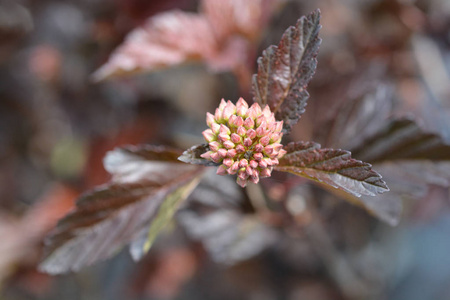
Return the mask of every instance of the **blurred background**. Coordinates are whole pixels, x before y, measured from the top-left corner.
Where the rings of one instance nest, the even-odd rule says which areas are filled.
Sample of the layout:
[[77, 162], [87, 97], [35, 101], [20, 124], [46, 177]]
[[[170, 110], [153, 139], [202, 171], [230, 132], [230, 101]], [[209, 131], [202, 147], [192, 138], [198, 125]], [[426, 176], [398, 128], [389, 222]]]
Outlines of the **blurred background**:
[[[143, 25], [148, 18], [173, 9], [199, 14], [199, 0], [0, 0], [0, 299], [259, 299], [306, 299], [311, 300], [342, 299], [441, 300], [450, 299], [450, 153], [447, 148], [450, 143], [450, 1], [444, 0], [281, 0], [268, 11], [263, 25], [250, 30], [244, 47], [234, 43], [220, 62], [203, 60], [155, 68], [154, 72], [104, 78], [92, 77], [133, 29]], [[117, 146], [142, 143], [161, 144], [184, 148], [202, 142], [201, 133], [205, 128], [205, 113], [214, 109], [222, 98], [236, 101], [241, 96], [251, 101], [250, 77], [256, 70], [256, 59], [269, 44], [277, 44], [284, 30], [299, 18], [318, 8], [322, 11], [321, 47], [317, 72], [309, 88], [311, 96], [306, 112], [286, 140], [314, 140], [325, 146], [354, 150], [355, 157], [373, 163], [376, 170], [393, 183], [391, 196], [400, 199], [404, 206], [400, 224], [394, 228], [379, 221], [361, 209], [337, 199], [309, 183], [292, 181], [282, 176], [265, 181], [262, 186], [271, 200], [283, 199], [297, 221], [296, 226], [284, 227], [272, 220], [254, 225], [252, 216], [265, 213], [253, 208], [250, 213], [244, 208], [257, 191], [250, 191], [245, 197], [235, 185], [224, 185], [219, 196], [195, 192], [167, 234], [162, 235], [143, 261], [134, 264], [126, 249], [111, 259], [73, 274], [50, 276], [37, 271], [45, 235], [72, 206], [79, 194], [110, 179], [101, 162], [105, 153]], [[413, 162], [386, 155], [382, 157], [361, 150], [366, 142], [356, 143], [358, 134], [372, 134], [391, 117], [406, 117], [420, 125], [420, 130], [389, 137], [387, 128], [382, 134], [385, 152], [407, 133], [417, 138], [425, 134], [440, 148], [424, 147]], [[226, 202], [213, 218], [199, 217], [194, 210], [210, 200]], [[215, 239], [201, 231], [213, 224], [220, 227]], [[232, 63], [235, 53], [245, 54], [237, 69]], [[317, 215], [304, 209], [307, 201], [315, 203]], [[354, 100], [366, 102], [365, 115], [356, 107]], [[203, 183], [205, 191], [218, 184], [212, 179]], [[361, 132], [361, 124], [374, 124], [368, 131]], [[394, 151], [405, 153], [409, 148], [404, 145]], [[320, 227], [310, 219], [320, 218]]]

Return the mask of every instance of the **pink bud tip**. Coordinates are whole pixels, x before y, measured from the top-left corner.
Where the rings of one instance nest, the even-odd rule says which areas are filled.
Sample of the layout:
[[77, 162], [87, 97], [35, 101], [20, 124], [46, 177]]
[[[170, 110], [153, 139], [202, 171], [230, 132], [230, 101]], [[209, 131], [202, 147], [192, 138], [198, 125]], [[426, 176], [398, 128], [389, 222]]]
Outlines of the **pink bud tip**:
[[225, 175], [227, 174], [227, 170], [224, 165], [220, 165], [216, 172], [217, 175]]
[[215, 135], [211, 129], [206, 129], [208, 130], [204, 130], [202, 133], [203, 136], [207, 142], [211, 142], [215, 140]]
[[210, 142], [209, 144], [209, 148], [213, 151], [215, 152], [219, 150], [221, 146], [221, 144], [219, 142], [215, 141], [214, 142]]
[[[257, 127], [261, 126], [264, 121], [265, 121], [265, 117], [262, 115], [261, 115], [257, 117], [255, 121]], [[264, 126], [265, 127], [268, 125]]]
[[253, 174], [253, 169], [249, 166], [248, 165], [245, 169], [245, 171], [249, 177], [250, 176]]
[[265, 169], [263, 168], [267, 168], [267, 162], [265, 160], [261, 160], [260, 162], [259, 160], [259, 167]]
[[250, 147], [252, 144], [252, 139], [248, 138], [245, 138], [244, 142], [244, 146], [246, 147]]
[[237, 145], [235, 149], [236, 149], [237, 153], [244, 153], [245, 151], [245, 147], [243, 145], [239, 144], [240, 145]]
[[226, 126], [222, 124], [220, 124], [220, 126], [219, 133], [222, 134], [230, 135], [231, 132], [229, 128]]
[[211, 154], [213, 153], [212, 151], [208, 151], [204, 153], [199, 156], [206, 159], [210, 159], [211, 158]]
[[218, 109], [222, 111], [223, 111], [223, 110], [225, 107], [227, 103], [225, 100], [225, 99], [222, 98]]
[[233, 160], [229, 158], [225, 158], [223, 161], [223, 165], [224, 165], [229, 168], [230, 167], [232, 166], [233, 162]]
[[236, 108], [234, 104], [230, 101], [228, 101], [223, 111], [222, 115], [222, 119], [228, 121], [231, 116], [232, 115], [236, 113]]
[[263, 136], [260, 140], [260, 144], [264, 146], [267, 146], [268, 145], [270, 141], [270, 137], [268, 136]]
[[220, 125], [217, 123], [213, 123], [211, 127], [212, 131], [216, 134], [218, 134], [220, 129]]
[[236, 173], [239, 169], [239, 162], [235, 161], [237, 162], [232, 163], [234, 164], [229, 168], [228, 172], [231, 174], [236, 174]]
[[212, 160], [216, 163], [219, 163], [222, 159], [222, 157], [218, 154], [220, 153], [214, 152], [216, 153], [212, 153], [210, 156]]
[[247, 180], [245, 179], [237, 178], [237, 184], [241, 186], [242, 188], [246, 187], [247, 183]]
[[262, 160], [264, 156], [263, 155], [262, 153], [255, 153], [254, 152], [253, 157], [256, 161], [258, 161]]
[[249, 117], [245, 119], [244, 124], [243, 124], [245, 128], [249, 129], [253, 129], [255, 125], [255, 123], [253, 119]]
[[212, 113], [207, 112], [206, 117], [206, 121], [208, 126], [211, 127], [214, 122], [215, 124], [215, 119], [214, 115], [210, 114]]
[[239, 162], [239, 167], [242, 168], [246, 168], [248, 165], [248, 161], [245, 159], [241, 159]]
[[243, 118], [241, 116], [237, 116], [234, 120], [234, 121], [233, 125], [236, 127], [243, 126], [244, 122]]
[[262, 112], [261, 108], [258, 103], [253, 103], [253, 105], [249, 108], [248, 112], [248, 116], [253, 119], [259, 116]]
[[227, 152], [226, 149], [221, 148], [221, 150], [220, 148], [217, 152], [221, 158], [225, 158], [227, 156]]
[[269, 146], [264, 147], [264, 152], [269, 155], [273, 153], [274, 151], [274, 147], [271, 145], [267, 145]]
[[266, 119], [270, 118], [271, 114], [272, 114], [269, 106], [267, 105], [266, 105], [263, 110], [262, 113]]
[[288, 152], [286, 150], [282, 149], [281, 149], [278, 154], [277, 158], [281, 158]]
[[257, 152], [261, 152], [265, 149], [264, 148], [261, 144], [256, 144], [254, 149], [256, 153]]
[[280, 122], [276, 122], [276, 130], [277, 132], [281, 132], [281, 131], [283, 127], [283, 121], [278, 121]]
[[226, 134], [219, 134], [218, 137], [219, 141], [223, 143], [226, 141], [230, 140], [230, 136]]
[[242, 98], [240, 98], [237, 103], [236, 106], [237, 114], [240, 116], [244, 117], [246, 114], [248, 109], [248, 105], [246, 101]]
[[251, 168], [255, 169], [256, 168], [258, 167], [258, 162], [254, 160], [251, 160], [249, 164]]
[[246, 132], [246, 129], [245, 128], [241, 126], [242, 127], [238, 127], [237, 132], [238, 135], [242, 137], [245, 136]]
[[246, 169], [244, 168], [242, 169], [240, 169], [238, 174], [238, 178], [243, 179], [241, 180], [245, 180], [250, 176], [246, 173]]
[[232, 149], [235, 148], [235, 144], [231, 141], [229, 140], [227, 140], [223, 142], [224, 147], [228, 149]]
[[249, 129], [246, 134], [248, 138], [253, 139], [256, 137], [256, 131], [253, 129]]
[[227, 157], [234, 158], [237, 154], [237, 153], [236, 149], [231, 149], [227, 151]]
[[242, 138], [237, 134], [236, 133], [232, 133], [231, 136], [231, 141], [236, 144], [240, 143], [242, 142]]
[[275, 143], [279, 143], [281, 140], [282, 134], [280, 133], [273, 133], [270, 137], [270, 142]]
[[272, 176], [271, 175], [271, 171], [269, 169], [265, 168], [261, 170], [259, 174], [261, 178], [268, 177]]

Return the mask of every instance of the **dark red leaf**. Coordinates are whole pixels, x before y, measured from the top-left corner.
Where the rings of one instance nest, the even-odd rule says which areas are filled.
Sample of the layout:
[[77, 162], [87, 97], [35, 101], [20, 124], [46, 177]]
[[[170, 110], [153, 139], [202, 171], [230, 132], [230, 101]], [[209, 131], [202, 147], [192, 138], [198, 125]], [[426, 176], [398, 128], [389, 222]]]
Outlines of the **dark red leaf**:
[[105, 167], [113, 176], [111, 182], [86, 193], [79, 198], [76, 204], [76, 209], [59, 222], [56, 228], [49, 237], [46, 244], [46, 257], [39, 267], [43, 272], [56, 273], [78, 270], [82, 267], [107, 258], [115, 254], [120, 249], [127, 244], [142, 236], [143, 231], [147, 236], [147, 242], [143, 246], [140, 257], [149, 247], [158, 233], [170, 219], [181, 201], [185, 199], [197, 184], [204, 169], [198, 167], [177, 162], [178, 151], [161, 147], [143, 146], [117, 149], [108, 153], [105, 159]]
[[315, 72], [317, 63], [316, 58], [321, 41], [318, 34], [321, 27], [319, 23], [320, 19], [320, 10], [316, 11], [305, 17], [300, 18], [295, 26], [289, 27], [284, 33], [278, 46], [272, 45], [266, 49], [258, 60], [258, 73], [253, 76], [253, 85], [254, 101], [262, 105], [268, 105], [275, 114], [276, 118], [284, 121], [284, 132], [288, 132], [304, 112], [307, 100], [310, 96], [306, 90], [308, 84]]

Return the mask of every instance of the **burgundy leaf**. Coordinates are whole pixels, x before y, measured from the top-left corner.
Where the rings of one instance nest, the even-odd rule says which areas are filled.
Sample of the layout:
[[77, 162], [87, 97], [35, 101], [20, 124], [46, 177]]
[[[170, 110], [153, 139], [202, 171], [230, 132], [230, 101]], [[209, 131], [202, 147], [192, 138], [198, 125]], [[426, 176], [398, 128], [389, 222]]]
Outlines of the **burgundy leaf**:
[[287, 172], [306, 177], [344, 191], [358, 197], [362, 195], [376, 196], [389, 190], [387, 186], [379, 174], [371, 169], [371, 165], [351, 158], [351, 153], [347, 151], [338, 149], [321, 149], [319, 144], [311, 142], [298, 142], [288, 144], [285, 148], [287, 154], [280, 160], [280, 164], [274, 170]]
[[178, 161], [179, 160], [186, 163], [194, 164], [208, 166], [217, 166], [221, 165], [212, 161], [203, 158], [199, 156], [210, 150], [208, 144], [200, 144], [198, 145], [192, 146], [192, 147], [185, 151], [184, 151], [182, 155], [178, 157]]
[[308, 84], [315, 72], [317, 63], [316, 58], [321, 41], [318, 34], [321, 27], [319, 23], [320, 19], [320, 10], [316, 11], [305, 17], [300, 18], [295, 26], [289, 27], [284, 33], [278, 46], [272, 45], [266, 49], [258, 60], [258, 73], [253, 76], [253, 83], [254, 101], [262, 105], [268, 105], [275, 114], [276, 118], [284, 121], [284, 132], [288, 132], [304, 112], [307, 100], [310, 96], [306, 90]]
[[215, 56], [216, 46], [216, 41], [209, 23], [206, 18], [198, 14], [175, 11], [170, 11], [165, 13], [159, 14], [149, 19], [145, 25], [132, 31], [126, 38], [125, 42], [112, 54], [108, 62], [99, 69], [93, 74], [93, 78], [98, 81], [106, 79], [110, 77], [155, 70], [183, 63], [190, 60], [195, 60]]
[[78, 270], [82, 267], [107, 258], [113, 255], [125, 245], [140, 237], [143, 231], [148, 233], [148, 241], [144, 246], [146, 251], [157, 234], [171, 218], [180, 201], [184, 200], [197, 184], [204, 169], [198, 167], [177, 162], [176, 158], [180, 152], [162, 147], [142, 146], [117, 149], [108, 153], [105, 159], [105, 167], [113, 176], [111, 182], [86, 193], [79, 198], [76, 204], [76, 209], [60, 221], [47, 240], [45, 260], [40, 264], [40, 269], [49, 273], [59, 273]]
[[258, 38], [262, 28], [265, 26], [272, 12], [279, 0], [230, 0], [226, 1], [220, 0], [203, 0], [201, 6], [203, 12], [210, 23], [218, 40], [224, 40], [231, 35], [238, 34], [245, 36], [250, 40], [254, 40]]
[[366, 139], [364, 143], [359, 146], [352, 149], [353, 155], [361, 159], [375, 163], [386, 160], [411, 159], [450, 160], [450, 145], [446, 143], [440, 135], [424, 131], [414, 119], [409, 118], [391, 119], [380, 128], [376, 134]]

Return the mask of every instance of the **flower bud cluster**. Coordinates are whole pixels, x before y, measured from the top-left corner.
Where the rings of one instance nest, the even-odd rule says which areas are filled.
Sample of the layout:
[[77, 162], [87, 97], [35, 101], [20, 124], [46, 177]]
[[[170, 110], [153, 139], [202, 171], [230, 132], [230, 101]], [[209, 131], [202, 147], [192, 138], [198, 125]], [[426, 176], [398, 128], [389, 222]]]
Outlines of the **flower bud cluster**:
[[240, 98], [235, 106], [231, 101], [226, 102], [223, 98], [214, 115], [207, 112], [207, 124], [210, 128], [202, 132], [205, 139], [209, 144], [210, 150], [200, 156], [220, 164], [216, 174], [223, 175], [229, 174], [232, 175], [237, 174], [237, 182], [240, 186], [245, 187], [248, 181], [258, 183], [260, 178], [270, 176], [274, 166], [279, 163], [278, 159], [282, 157], [286, 152], [280, 142], [282, 138], [281, 132], [283, 125], [283, 121], [276, 121], [274, 115], [267, 105], [263, 110], [258, 103], [254, 103], [250, 108], [244, 99]]

